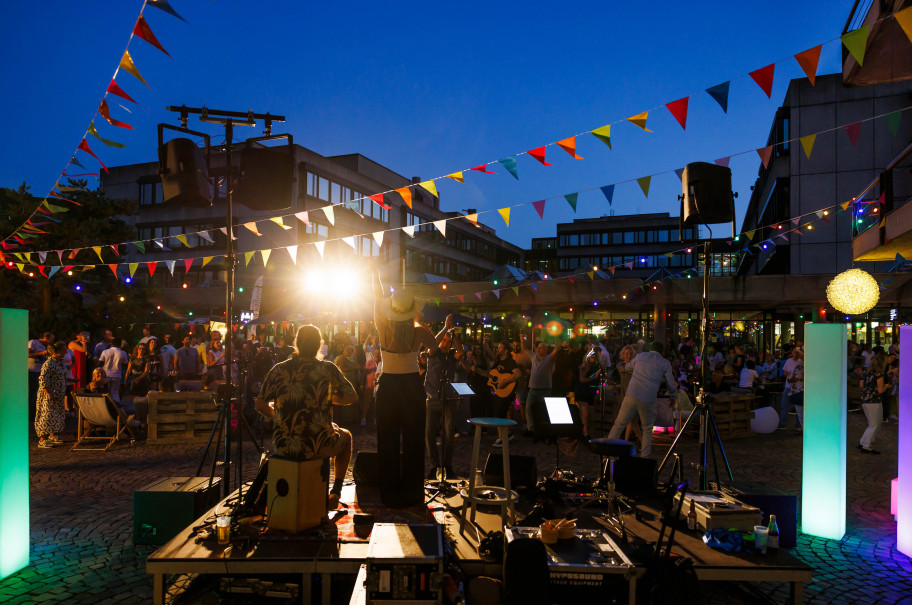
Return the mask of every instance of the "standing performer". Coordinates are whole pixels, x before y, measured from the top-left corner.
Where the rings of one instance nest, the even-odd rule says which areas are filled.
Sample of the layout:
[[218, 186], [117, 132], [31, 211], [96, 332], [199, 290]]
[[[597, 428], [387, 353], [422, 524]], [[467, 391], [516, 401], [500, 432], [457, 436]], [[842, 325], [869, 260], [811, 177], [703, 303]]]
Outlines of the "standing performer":
[[434, 336], [428, 328], [417, 324], [421, 308], [412, 295], [398, 290], [386, 297], [377, 269], [373, 267], [374, 317], [382, 353], [383, 369], [376, 396], [377, 436], [378, 457], [381, 470], [380, 482], [382, 502], [390, 507], [406, 507], [423, 503], [424, 491], [424, 436], [426, 417], [424, 384], [418, 372], [418, 354], [421, 347], [433, 348], [437, 346]]

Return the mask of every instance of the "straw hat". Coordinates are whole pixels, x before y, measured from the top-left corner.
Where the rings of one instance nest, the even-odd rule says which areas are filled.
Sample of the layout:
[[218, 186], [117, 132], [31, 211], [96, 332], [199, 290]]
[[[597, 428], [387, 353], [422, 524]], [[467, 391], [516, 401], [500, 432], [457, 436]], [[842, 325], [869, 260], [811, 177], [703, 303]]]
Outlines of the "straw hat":
[[421, 312], [424, 306], [423, 301], [417, 301], [411, 294], [402, 291], [398, 291], [393, 293], [390, 297], [384, 298], [379, 306], [382, 313], [392, 321], [403, 321], [412, 319]]

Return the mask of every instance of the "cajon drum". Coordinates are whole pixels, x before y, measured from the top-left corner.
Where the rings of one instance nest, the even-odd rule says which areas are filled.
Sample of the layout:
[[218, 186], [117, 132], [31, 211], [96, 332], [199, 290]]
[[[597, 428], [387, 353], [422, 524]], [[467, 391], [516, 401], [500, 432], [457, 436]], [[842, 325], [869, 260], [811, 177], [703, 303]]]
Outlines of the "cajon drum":
[[319, 526], [328, 513], [328, 493], [329, 459], [325, 458], [307, 461], [300, 461], [271, 456], [268, 463], [267, 510], [268, 525], [270, 529], [299, 532]]

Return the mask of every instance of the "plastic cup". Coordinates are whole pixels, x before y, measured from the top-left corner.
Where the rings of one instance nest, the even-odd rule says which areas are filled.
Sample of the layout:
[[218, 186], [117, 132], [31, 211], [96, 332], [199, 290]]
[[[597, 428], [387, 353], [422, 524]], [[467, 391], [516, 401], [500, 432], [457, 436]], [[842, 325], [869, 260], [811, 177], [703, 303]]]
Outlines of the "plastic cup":
[[229, 534], [231, 522], [231, 516], [219, 516], [216, 521], [217, 537], [218, 544], [229, 544]]
[[768, 538], [768, 528], [765, 526], [759, 525], [754, 527], [754, 539], [757, 550], [763, 554], [767, 554]]

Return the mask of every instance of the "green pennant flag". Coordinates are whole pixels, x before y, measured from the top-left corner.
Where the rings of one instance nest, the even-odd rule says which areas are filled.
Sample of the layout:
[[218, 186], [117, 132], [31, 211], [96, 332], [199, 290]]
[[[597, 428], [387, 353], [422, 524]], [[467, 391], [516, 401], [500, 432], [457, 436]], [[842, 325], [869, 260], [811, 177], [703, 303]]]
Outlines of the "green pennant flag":
[[499, 163], [518, 180], [518, 174], [516, 158], [515, 156], [510, 157], [498, 160]]
[[255, 253], [255, 251], [249, 251], [251, 252], [246, 252], [244, 253], [245, 257], [245, 266], [248, 266], [250, 261]]
[[852, 56], [856, 59], [857, 63], [861, 66], [863, 62], [869, 30], [868, 26], [866, 25], [858, 29], [847, 33], [841, 36], [840, 39]]
[[886, 122], [893, 136], [897, 135], [902, 113], [901, 111], [895, 111], [885, 116]]
[[88, 133], [92, 135], [105, 145], [116, 148], [123, 148], [127, 146], [121, 143], [106, 139], [100, 136], [97, 131], [94, 125], [94, 122], [89, 124]]
[[69, 211], [69, 207], [64, 207], [49, 203], [50, 202], [44, 202], [44, 206], [53, 213], [61, 213]]
[[564, 195], [565, 198], [570, 205], [574, 212], [575, 213], [577, 209], [578, 192]]
[[439, 298], [435, 298], [434, 300], [437, 307], [438, 306], [439, 308], [440, 304], [440, 300]]
[[648, 199], [649, 190], [651, 181], [651, 176], [642, 177], [637, 179], [637, 182], [645, 195]]
[[611, 125], [606, 125], [589, 132], [607, 145], [611, 150], [611, 144], [610, 133]]
[[132, 243], [134, 244], [134, 245], [140, 253], [145, 253], [145, 245], [143, 241], [137, 241]]

